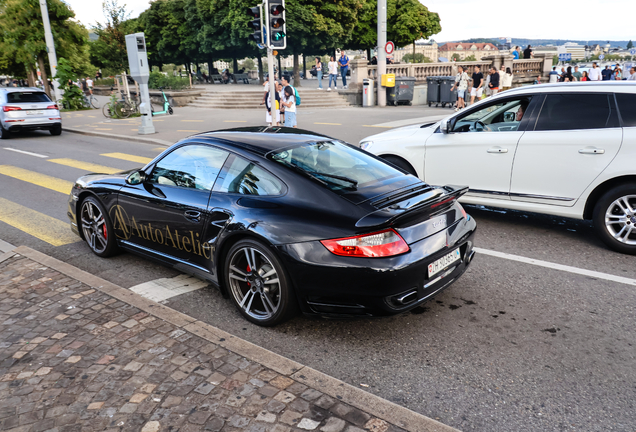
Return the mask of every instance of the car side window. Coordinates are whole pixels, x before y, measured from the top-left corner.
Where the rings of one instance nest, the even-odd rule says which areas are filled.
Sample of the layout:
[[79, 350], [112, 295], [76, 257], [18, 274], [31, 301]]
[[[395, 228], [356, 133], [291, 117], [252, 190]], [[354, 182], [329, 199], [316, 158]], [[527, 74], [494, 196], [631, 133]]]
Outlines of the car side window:
[[616, 98], [624, 127], [636, 127], [636, 94], [616, 93]]
[[504, 132], [517, 131], [530, 102], [529, 96], [524, 98], [510, 99], [487, 105], [480, 109], [469, 113], [463, 117], [459, 117], [454, 126], [452, 132]]
[[215, 186], [214, 191], [219, 192], [234, 193], [246, 195], [254, 195], [263, 196], [280, 195], [284, 190], [283, 183], [271, 174], [253, 163], [236, 155], [229, 166]]
[[199, 145], [186, 145], [176, 149], [161, 159], [154, 168], [149, 178], [149, 182], [163, 185], [210, 191], [213, 186], [215, 181], [229, 154], [228, 152], [214, 147]]
[[601, 93], [571, 93], [567, 94], [547, 94], [535, 127], [535, 131], [569, 130], [611, 128], [619, 126], [618, 117], [613, 95]]

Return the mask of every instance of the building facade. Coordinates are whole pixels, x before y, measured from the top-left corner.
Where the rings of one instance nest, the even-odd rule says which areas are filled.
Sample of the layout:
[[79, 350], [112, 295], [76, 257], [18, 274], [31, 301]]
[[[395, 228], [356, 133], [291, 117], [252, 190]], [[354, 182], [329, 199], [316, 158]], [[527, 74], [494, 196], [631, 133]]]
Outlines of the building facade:
[[446, 43], [439, 47], [439, 57], [445, 57], [450, 61], [453, 55], [457, 54], [461, 60], [462, 60], [473, 55], [478, 62], [482, 57], [500, 53], [497, 47], [491, 43]]
[[[417, 41], [415, 44], [415, 54], [422, 54], [433, 62], [437, 62], [439, 57], [438, 44], [434, 42], [424, 42]], [[409, 54], [413, 54], [413, 45], [409, 45], [400, 48], [396, 48], [394, 52], [391, 56], [394, 62], [402, 62], [405, 55]]]

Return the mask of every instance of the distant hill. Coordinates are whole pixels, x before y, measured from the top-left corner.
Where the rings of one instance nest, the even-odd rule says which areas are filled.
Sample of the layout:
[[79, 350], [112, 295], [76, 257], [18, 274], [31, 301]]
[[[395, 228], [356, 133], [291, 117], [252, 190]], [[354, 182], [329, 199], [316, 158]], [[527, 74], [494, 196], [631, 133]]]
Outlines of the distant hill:
[[[554, 46], [562, 45], [567, 42], [572, 42], [581, 45], [594, 45], [598, 44], [602, 46], [606, 45], [609, 41], [611, 47], [620, 47], [625, 48], [628, 42], [627, 40], [619, 41], [595, 40], [554, 39], [535, 39], [515, 38], [511, 38], [513, 45], [517, 45], [525, 47], [529, 44], [535, 46], [556, 45]], [[486, 43], [490, 42], [496, 45], [500, 43], [499, 38], [470, 38], [472, 39], [449, 41], [450, 42]], [[440, 42], [439, 45], [441, 45], [446, 42]]]

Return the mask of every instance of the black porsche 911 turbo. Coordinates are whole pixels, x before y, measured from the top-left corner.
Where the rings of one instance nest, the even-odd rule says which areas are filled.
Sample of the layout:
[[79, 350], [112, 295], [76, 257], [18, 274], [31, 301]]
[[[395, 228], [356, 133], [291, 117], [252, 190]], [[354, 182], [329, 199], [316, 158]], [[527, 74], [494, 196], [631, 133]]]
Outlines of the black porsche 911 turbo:
[[216, 131], [188, 137], [170, 147], [143, 168], [111, 175], [93, 173], [77, 179], [70, 196], [68, 213], [73, 231], [85, 240], [94, 253], [105, 258], [124, 248], [210, 281], [230, 297], [242, 315], [255, 324], [266, 326], [278, 324], [297, 312], [325, 316], [362, 316], [399, 314], [416, 307], [451, 284], [464, 272], [474, 256], [473, 237], [477, 225], [456, 200], [468, 189], [454, 186], [432, 187], [375, 156], [339, 140], [308, 131], [275, 127], [255, 127]]

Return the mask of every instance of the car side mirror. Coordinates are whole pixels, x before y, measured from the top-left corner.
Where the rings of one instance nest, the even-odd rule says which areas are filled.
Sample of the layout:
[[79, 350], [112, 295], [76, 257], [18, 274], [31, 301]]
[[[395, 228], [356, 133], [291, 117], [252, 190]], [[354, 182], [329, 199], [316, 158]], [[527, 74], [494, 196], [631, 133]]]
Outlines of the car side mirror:
[[516, 114], [512, 112], [505, 112], [504, 115], [504, 121], [507, 122], [511, 122], [515, 120]]
[[146, 175], [144, 171], [140, 170], [136, 170], [131, 173], [127, 176], [125, 180], [127, 184], [132, 185], [137, 185], [143, 183], [146, 179]]
[[440, 125], [440, 130], [441, 132], [446, 134], [449, 133], [450, 125], [450, 120], [443, 120]]

